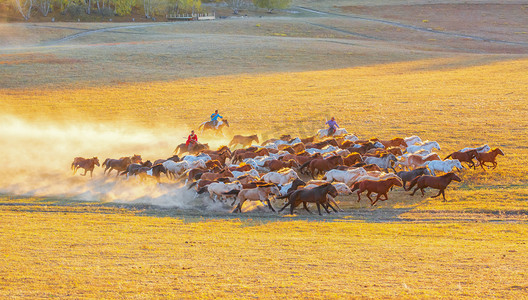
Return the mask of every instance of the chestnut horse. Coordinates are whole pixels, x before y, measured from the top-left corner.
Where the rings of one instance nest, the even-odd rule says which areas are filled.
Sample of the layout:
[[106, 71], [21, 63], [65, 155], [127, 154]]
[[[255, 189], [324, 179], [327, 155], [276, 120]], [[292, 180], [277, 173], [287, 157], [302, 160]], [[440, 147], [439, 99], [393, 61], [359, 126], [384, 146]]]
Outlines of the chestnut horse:
[[80, 157], [76, 157], [72, 163], [71, 166], [72, 171], [73, 169], [73, 175], [75, 175], [77, 170], [82, 167], [85, 171], [83, 175], [82, 173], [81, 176], [85, 176], [87, 174], [87, 170], [91, 172], [91, 177], [93, 176], [93, 172], [95, 165], [100, 166], [99, 161], [97, 157], [92, 157], [94, 158], [87, 159]]
[[471, 149], [473, 150], [463, 151], [458, 151], [454, 152], [447, 156], [444, 160], [449, 158], [450, 157], [453, 159], [458, 159], [461, 163], [464, 162], [468, 165], [469, 168], [474, 167], [472, 168], [476, 169], [476, 166], [474, 162], [473, 163], [473, 158], [475, 158], [477, 154], [478, 153], [476, 149]]
[[385, 146], [385, 148], [394, 147], [402, 147], [407, 148], [408, 146], [404, 139], [399, 137], [396, 137], [390, 140], [377, 140]]
[[[378, 181], [372, 180], [365, 180], [355, 183], [352, 187], [351, 191], [359, 190], [357, 191], [358, 198], [358, 202], [361, 200], [360, 195], [362, 192], [367, 191], [367, 196], [371, 202], [371, 206], [374, 206], [379, 199], [383, 201], [388, 200], [387, 192], [394, 186], [399, 186], [399, 187], [403, 186], [402, 181], [398, 178], [392, 177], [387, 179]], [[377, 194], [376, 200], [374, 200], [369, 196], [373, 193]], [[381, 199], [381, 195], [385, 197], [385, 199]]]
[[418, 177], [414, 178], [410, 183], [408, 190], [411, 190], [416, 184], [416, 188], [411, 194], [412, 197], [419, 188], [421, 191], [423, 196], [425, 195], [424, 190], [425, 188], [430, 187], [434, 189], [438, 189], [439, 193], [431, 198], [438, 197], [441, 193], [445, 202], [446, 201], [445, 196], [445, 190], [449, 184], [453, 181], [461, 182], [461, 178], [454, 173], [452, 171], [441, 176], [435, 176], [425, 175]]
[[293, 215], [294, 208], [301, 203], [303, 203], [304, 208], [311, 213], [308, 209], [306, 203], [308, 202], [312, 203], [316, 203], [318, 210], [319, 215], [321, 215], [320, 207], [322, 204], [327, 213], [331, 213], [330, 212], [327, 207], [328, 206], [332, 207], [335, 210], [330, 204], [327, 197], [329, 195], [334, 198], [338, 196], [338, 191], [331, 183], [327, 183], [310, 189], [299, 189], [287, 194], [287, 195], [276, 198], [281, 199], [288, 198], [288, 202], [278, 211], [280, 212], [290, 205], [290, 214]]
[[488, 168], [494, 167], [493, 168], [494, 170], [497, 166], [497, 164], [496, 159], [497, 155], [501, 155], [505, 156], [502, 150], [498, 148], [496, 148], [488, 152], [481, 153], [477, 153], [476, 158], [483, 170], [485, 170], [484, 167], [486, 162], [492, 163], [492, 166], [488, 166]]
[[126, 170], [129, 165], [134, 162], [135, 163], [141, 162], [141, 158], [139, 155], [139, 162], [138, 161], [138, 155], [133, 155], [134, 161], [133, 161], [131, 157], [123, 157], [119, 159], [112, 159], [108, 158], [103, 162], [102, 166], [106, 167], [105, 168], [104, 173], [105, 175], [108, 169], [108, 175], [113, 170], [117, 171], [116, 177], [122, 172]]
[[284, 168], [299, 168], [299, 164], [296, 160], [292, 159], [291, 159], [287, 161], [275, 160], [270, 160], [265, 162], [263, 166], [269, 168], [270, 171], [277, 171]]
[[182, 155], [183, 153], [187, 153], [187, 152], [192, 155], [200, 153], [201, 151], [209, 149], [209, 147], [207, 143], [203, 144], [199, 143], [195, 143], [191, 149], [189, 150], [188, 145], [187, 147], [186, 143], [181, 143], [181, 144], [177, 146], [173, 152], [174, 154], [178, 155]]
[[317, 170], [317, 175], [318, 175], [335, 168], [339, 165], [343, 165], [343, 157], [339, 156], [331, 156], [331, 157], [320, 159], [315, 159], [309, 162], [302, 165], [300, 169], [301, 170], [308, 165], [312, 178], [315, 179], [316, 172]]
[[214, 126], [213, 121], [203, 122], [203, 123], [199, 125], [198, 130], [201, 130], [201, 134], [202, 133], [206, 130], [212, 130], [216, 133], [215, 134], [219, 132], [223, 134], [223, 132], [222, 131], [225, 126], [229, 127], [229, 123], [227, 119], [223, 119], [216, 127]]
[[259, 143], [259, 140], [257, 134], [249, 136], [235, 135], [228, 145], [229, 147], [233, 147], [237, 145], [241, 145], [243, 149], [244, 148], [250, 146], [254, 140], [257, 143]]

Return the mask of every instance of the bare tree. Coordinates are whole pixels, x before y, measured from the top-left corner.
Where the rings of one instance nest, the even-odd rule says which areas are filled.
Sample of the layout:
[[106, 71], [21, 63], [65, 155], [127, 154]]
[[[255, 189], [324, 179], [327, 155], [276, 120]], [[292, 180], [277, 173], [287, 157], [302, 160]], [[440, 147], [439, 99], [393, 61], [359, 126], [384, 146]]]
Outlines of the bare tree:
[[42, 16], [47, 16], [50, 10], [51, 4], [51, 0], [36, 0], [38, 1], [38, 5], [37, 7], [39, 11], [44, 15]]
[[[14, 3], [19, 12], [20, 12], [25, 20], [27, 20], [30, 18], [31, 14], [31, 10], [33, 6], [33, 0], [14, 0]], [[24, 1], [24, 3], [21, 2]]]
[[247, 5], [246, 0], [227, 0], [227, 5], [232, 9], [233, 13], [233, 14], [237, 15], [239, 12], [239, 10]]

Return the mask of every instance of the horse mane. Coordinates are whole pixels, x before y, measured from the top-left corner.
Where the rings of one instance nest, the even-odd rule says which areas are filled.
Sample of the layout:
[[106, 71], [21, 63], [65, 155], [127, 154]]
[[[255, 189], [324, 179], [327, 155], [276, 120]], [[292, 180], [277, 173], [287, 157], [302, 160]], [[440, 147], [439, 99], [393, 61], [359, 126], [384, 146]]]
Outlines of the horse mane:
[[293, 170], [289, 168], [282, 168], [276, 172], [281, 173], [283, 173], [281, 174], [287, 173]]

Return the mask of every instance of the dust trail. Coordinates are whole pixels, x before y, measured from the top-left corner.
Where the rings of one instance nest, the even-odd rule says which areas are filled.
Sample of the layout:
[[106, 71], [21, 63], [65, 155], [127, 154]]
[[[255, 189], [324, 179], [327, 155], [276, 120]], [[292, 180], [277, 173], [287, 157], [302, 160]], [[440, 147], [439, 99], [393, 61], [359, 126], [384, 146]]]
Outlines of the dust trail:
[[[218, 205], [213, 205], [209, 199], [199, 200], [194, 199], [195, 192], [182, 188], [180, 184], [169, 182], [166, 178], [160, 186], [153, 181], [142, 183], [137, 178], [123, 179], [115, 179], [115, 170], [111, 176], [104, 176], [102, 168], [96, 167], [93, 178], [80, 176], [79, 172], [84, 173], [83, 169], [79, 170], [77, 175], [72, 176], [71, 165], [73, 158], [79, 156], [87, 158], [97, 156], [101, 163], [107, 158], [117, 158], [138, 154], [142, 155], [143, 161], [170, 157], [176, 145], [184, 141], [187, 131], [182, 129], [169, 128], [164, 131], [104, 124], [67, 124], [42, 121], [27, 121], [11, 116], [0, 116], [1, 129], [0, 134], [0, 153], [3, 163], [3, 171], [0, 175], [0, 193], [10, 195], [61, 197], [85, 201], [106, 201], [124, 203], [139, 203], [156, 205], [166, 207], [177, 207], [185, 209], [198, 208], [226, 210]], [[217, 141], [216, 145], [226, 141]]]

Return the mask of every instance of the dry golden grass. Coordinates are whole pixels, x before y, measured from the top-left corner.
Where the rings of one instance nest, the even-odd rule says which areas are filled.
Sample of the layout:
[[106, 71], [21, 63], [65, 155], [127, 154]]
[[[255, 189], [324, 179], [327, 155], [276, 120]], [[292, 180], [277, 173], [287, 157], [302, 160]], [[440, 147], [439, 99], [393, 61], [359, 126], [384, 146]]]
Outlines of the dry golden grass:
[[186, 222], [180, 219], [133, 216], [130, 212], [110, 209], [105, 212], [91, 207], [72, 211], [57, 211], [50, 207], [41, 211], [31, 211], [31, 205], [19, 209], [1, 207], [0, 265], [1, 279], [0, 297], [61, 298], [251, 298], [286, 298], [398, 297], [411, 298], [435, 297], [458, 298], [490, 297], [513, 298], [526, 296], [528, 274], [524, 266], [527, 259], [525, 237], [528, 232], [525, 224], [456, 223], [436, 224], [289, 221], [265, 222], [254, 220], [217, 220]]
[[[4, 297], [134, 298], [248, 298], [340, 298], [347, 297], [398, 298], [525, 297], [527, 290], [526, 255], [527, 169], [526, 100], [528, 96], [527, 60], [506, 61], [479, 66], [464, 66], [465, 58], [452, 58], [326, 71], [214, 77], [87, 88], [53, 89], [33, 88], [0, 90], [0, 110], [22, 118], [66, 124], [94, 122], [170, 131], [175, 128], [194, 128], [207, 117], [212, 109], [218, 108], [231, 122], [230, 134], [259, 133], [265, 138], [285, 133], [305, 136], [322, 127], [325, 118], [335, 115], [339, 123], [362, 138], [418, 135], [440, 143], [442, 157], [460, 148], [485, 144], [503, 149], [507, 156], [498, 158], [499, 167], [494, 171], [471, 170], [462, 172], [463, 182], [447, 189], [448, 202], [416, 196], [412, 198], [400, 190], [391, 192], [388, 200], [372, 210], [352, 201], [355, 197], [341, 199], [348, 213], [319, 222], [303, 216], [291, 219], [256, 213], [240, 220], [208, 215], [212, 220], [186, 219], [185, 214], [162, 218], [138, 215], [136, 210], [65, 202], [48, 206], [38, 199], [3, 199], [0, 204], [0, 279], [0, 295]], [[394, 216], [388, 220], [410, 220], [415, 222], [370, 223], [357, 220], [384, 221], [377, 214], [385, 212]], [[144, 214], [157, 215], [147, 209]], [[202, 141], [215, 139], [205, 136]]]

